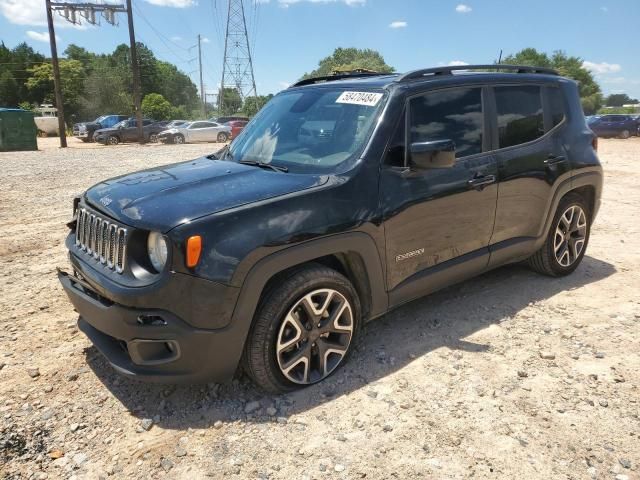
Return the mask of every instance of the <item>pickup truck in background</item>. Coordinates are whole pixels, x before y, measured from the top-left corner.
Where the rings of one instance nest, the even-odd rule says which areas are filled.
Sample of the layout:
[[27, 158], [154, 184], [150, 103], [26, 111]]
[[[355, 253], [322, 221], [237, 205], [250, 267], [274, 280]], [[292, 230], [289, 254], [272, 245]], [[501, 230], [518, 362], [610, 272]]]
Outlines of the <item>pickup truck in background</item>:
[[129, 118], [125, 115], [103, 115], [90, 122], [75, 123], [73, 126], [73, 135], [85, 142], [92, 142], [95, 131], [112, 127], [118, 123]]

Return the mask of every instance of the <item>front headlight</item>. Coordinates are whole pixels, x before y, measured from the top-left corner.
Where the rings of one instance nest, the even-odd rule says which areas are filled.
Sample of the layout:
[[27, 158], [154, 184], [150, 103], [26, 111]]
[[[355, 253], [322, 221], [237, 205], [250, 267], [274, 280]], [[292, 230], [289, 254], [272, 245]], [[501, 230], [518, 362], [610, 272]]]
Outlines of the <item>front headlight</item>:
[[148, 236], [147, 247], [149, 259], [154, 268], [158, 272], [162, 272], [167, 262], [168, 246], [165, 238], [161, 233], [155, 232], [150, 232]]

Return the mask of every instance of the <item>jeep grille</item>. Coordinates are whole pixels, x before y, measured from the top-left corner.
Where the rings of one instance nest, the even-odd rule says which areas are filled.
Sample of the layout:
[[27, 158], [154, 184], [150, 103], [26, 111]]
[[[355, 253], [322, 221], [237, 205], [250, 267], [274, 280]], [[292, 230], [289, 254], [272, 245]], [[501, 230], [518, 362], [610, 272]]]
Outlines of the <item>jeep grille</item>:
[[76, 229], [76, 236], [75, 243], [77, 248], [83, 253], [118, 273], [124, 272], [126, 257], [127, 229], [89, 210], [85, 206], [78, 209]]

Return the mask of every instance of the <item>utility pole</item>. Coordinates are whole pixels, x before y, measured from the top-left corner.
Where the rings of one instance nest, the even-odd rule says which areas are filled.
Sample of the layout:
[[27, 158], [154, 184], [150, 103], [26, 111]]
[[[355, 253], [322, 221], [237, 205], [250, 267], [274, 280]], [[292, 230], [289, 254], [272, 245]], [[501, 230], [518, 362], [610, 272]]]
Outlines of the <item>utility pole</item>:
[[56, 41], [50, 0], [46, 0], [47, 18], [51, 50], [54, 81], [54, 89], [58, 120], [60, 147], [67, 148], [66, 133], [66, 128], [64, 118], [64, 114], [63, 99], [61, 89], [61, 83], [58, 58]]
[[128, 26], [130, 41], [131, 60], [133, 79], [133, 95], [134, 105], [137, 127], [138, 140], [140, 144], [144, 144], [144, 134], [142, 122], [141, 102], [140, 83], [140, 74], [137, 53], [133, 20], [132, 4], [131, 0], [126, 0], [128, 19]]
[[[100, 22], [96, 17], [96, 13], [101, 13], [106, 21], [112, 25], [116, 25], [116, 13], [125, 12], [124, 5], [96, 3], [81, 3], [53, 2], [50, 0], [45, 0], [52, 58], [52, 63], [54, 78], [54, 86], [56, 106], [58, 115], [60, 142], [61, 149], [67, 147], [64, 117], [64, 110], [57, 50], [53, 20], [53, 12], [56, 11], [62, 15], [66, 20], [74, 24], [81, 25], [81, 17], [91, 25], [96, 25]], [[131, 16], [131, 2], [128, 0], [129, 12]], [[130, 17], [130, 30], [132, 33], [132, 21]]]
[[248, 97], [257, 95], [251, 52], [249, 44], [243, 0], [228, 0], [224, 56], [219, 97], [218, 95], [219, 114], [223, 116], [224, 98], [224, 88], [230, 88], [236, 89], [243, 101]]
[[206, 116], [206, 98], [204, 88], [203, 75], [202, 64], [201, 41], [201, 36], [202, 35], [198, 34], [198, 52], [199, 64], [200, 86], [200, 91], [202, 106], [202, 110], [203, 120]]

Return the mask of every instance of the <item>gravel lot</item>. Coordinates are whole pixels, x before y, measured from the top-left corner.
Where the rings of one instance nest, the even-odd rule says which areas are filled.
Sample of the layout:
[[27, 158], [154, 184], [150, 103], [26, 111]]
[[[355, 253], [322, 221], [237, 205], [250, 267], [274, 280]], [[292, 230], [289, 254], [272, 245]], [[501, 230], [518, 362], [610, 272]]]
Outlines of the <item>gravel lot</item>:
[[6, 478], [256, 478], [291, 479], [358, 478], [383, 479], [443, 478], [640, 479], [640, 137], [627, 140], [600, 140], [600, 152], [607, 176], [603, 202], [583, 264], [568, 278], [548, 279], [519, 266], [504, 267], [401, 308], [367, 326], [349, 363], [327, 382], [287, 396], [267, 396], [242, 378], [225, 385], [174, 387], [145, 385], [117, 376], [75, 326], [76, 316], [57, 281], [54, 267], [67, 265], [63, 243], [73, 195], [102, 179], [137, 169], [188, 159], [216, 150], [216, 145], [165, 145], [105, 147], [70, 141], [75, 148], [59, 151], [55, 139], [41, 139], [41, 152], [0, 153], [2, 176], [0, 202], [0, 473]]

